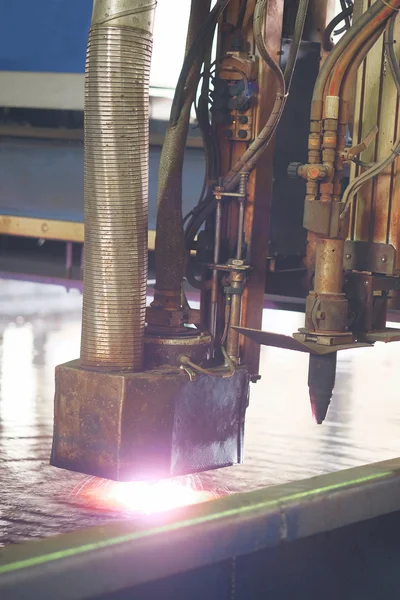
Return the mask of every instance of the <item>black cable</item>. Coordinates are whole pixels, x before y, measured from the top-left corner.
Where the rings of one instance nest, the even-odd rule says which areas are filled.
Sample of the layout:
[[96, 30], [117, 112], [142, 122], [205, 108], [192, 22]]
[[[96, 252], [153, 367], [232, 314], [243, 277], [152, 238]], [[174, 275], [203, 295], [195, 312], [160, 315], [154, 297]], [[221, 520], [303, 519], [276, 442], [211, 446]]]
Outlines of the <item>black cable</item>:
[[240, 30], [242, 28], [246, 11], [247, 7], [248, 0], [242, 0], [239, 10], [237, 23], [236, 25], [236, 29]]
[[[215, 199], [211, 192], [206, 198], [193, 209], [191, 217], [185, 229], [185, 244], [188, 251], [191, 247], [194, 239], [202, 224], [210, 217], [214, 210], [215, 206]], [[307, 10], [303, 10], [308, 3], [306, 0], [302, 0], [296, 19], [296, 27], [297, 33], [294, 37], [291, 52], [292, 57], [297, 57], [302, 37]], [[285, 77], [282, 77], [282, 73], [278, 65], [269, 56], [268, 52], [264, 52], [260, 38], [259, 40], [260, 48], [262, 52], [262, 56], [272, 68], [277, 77], [277, 81], [287, 80], [290, 86], [296, 61], [291, 58], [290, 67], [285, 69]], [[249, 160], [251, 160], [251, 169], [263, 153], [276, 128], [276, 123], [275, 126], [271, 131], [271, 136], [266, 137], [265, 143], [259, 145]], [[262, 8], [263, 3], [259, 2], [258, 5]]]
[[[347, 8], [349, 8], [349, 6], [352, 6], [352, 2], [347, 0], [340, 0], [340, 4], [342, 9], [342, 12], [346, 11]], [[344, 20], [345, 20], [345, 30], [347, 30], [351, 25], [351, 20], [350, 16], [346, 16]]]
[[289, 93], [294, 72], [299, 52], [304, 31], [305, 23], [307, 15], [309, 2], [308, 0], [301, 0], [298, 8], [292, 41], [290, 47], [289, 54], [284, 73], [285, 82], [287, 95]]
[[215, 27], [220, 16], [231, 0], [217, 0], [216, 4], [210, 12], [208, 17], [205, 21], [200, 29], [198, 34], [192, 45], [186, 55], [179, 77], [177, 84], [171, 109], [170, 121], [170, 125], [173, 126], [177, 123], [184, 100], [185, 86], [193, 64], [198, 58], [198, 56], [203, 54], [205, 45], [208, 39], [212, 43]]
[[[352, 16], [354, 8], [352, 4], [347, 7], [347, 8], [337, 15], [332, 20], [326, 28], [323, 35], [323, 46], [325, 51], [330, 51], [334, 46], [331, 39], [332, 34], [337, 25], [347, 18]], [[347, 24], [346, 27], [347, 30]]]

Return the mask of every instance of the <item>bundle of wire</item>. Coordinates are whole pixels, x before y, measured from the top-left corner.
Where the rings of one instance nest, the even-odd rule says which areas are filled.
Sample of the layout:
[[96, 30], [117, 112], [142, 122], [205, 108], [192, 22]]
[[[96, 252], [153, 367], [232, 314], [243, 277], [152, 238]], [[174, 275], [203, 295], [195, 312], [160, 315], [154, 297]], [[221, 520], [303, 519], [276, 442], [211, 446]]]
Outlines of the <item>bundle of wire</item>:
[[[229, 172], [223, 179], [223, 185], [226, 191], [232, 191], [238, 186], [241, 174], [251, 172], [265, 151], [275, 132], [282, 115], [290, 89], [296, 62], [302, 38], [308, 8], [309, 0], [300, 0], [292, 42], [286, 67], [284, 73], [270, 55], [265, 44], [263, 33], [265, 29], [265, 17], [268, 0], [257, 0], [254, 13], [253, 25], [255, 41], [260, 55], [270, 68], [276, 80], [275, 102], [268, 121], [240, 159], [234, 164]], [[215, 199], [209, 186], [208, 193], [202, 198], [197, 206], [186, 216], [185, 243], [187, 251], [191, 250], [195, 238], [202, 225], [213, 213], [215, 209]], [[202, 103], [203, 116], [207, 112], [207, 125], [204, 117], [199, 124], [203, 133], [203, 139], [206, 138], [206, 165], [215, 165], [207, 154], [209, 150], [210, 127], [208, 115], [209, 106]], [[186, 276], [191, 284], [196, 286], [197, 282], [190, 272], [190, 263], [188, 260]], [[205, 95], [206, 79], [204, 79], [201, 97], [204, 103]], [[211, 175], [206, 173], [207, 181], [212, 181], [216, 170]]]

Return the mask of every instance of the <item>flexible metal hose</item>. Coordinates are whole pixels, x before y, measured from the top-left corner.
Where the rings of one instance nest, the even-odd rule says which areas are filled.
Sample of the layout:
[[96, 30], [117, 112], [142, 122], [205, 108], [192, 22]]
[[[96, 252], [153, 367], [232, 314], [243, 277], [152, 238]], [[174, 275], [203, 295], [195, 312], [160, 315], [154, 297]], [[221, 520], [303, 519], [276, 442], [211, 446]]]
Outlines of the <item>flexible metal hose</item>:
[[385, 34], [385, 44], [387, 49], [388, 59], [389, 66], [397, 89], [399, 96], [400, 94], [400, 67], [396, 56], [395, 47], [395, 27], [399, 12], [395, 12], [390, 19], [388, 27]]
[[288, 58], [284, 73], [286, 88], [287, 92], [289, 92], [291, 85], [299, 52], [300, 47], [303, 35], [309, 4], [309, 0], [300, 0], [297, 12], [294, 30]]
[[[203, 59], [204, 47], [200, 47], [197, 55], [187, 76], [179, 115], [175, 123], [170, 123], [167, 129], [161, 155], [158, 184], [158, 209], [157, 216], [155, 265], [156, 275], [155, 296], [158, 296], [156, 302], [161, 305], [163, 292], [175, 292], [177, 305], [173, 308], [179, 308], [180, 304], [181, 289], [184, 273], [185, 253], [182, 207], [182, 178], [185, 148], [189, 125], [191, 107], [195, 98]], [[200, 3], [196, 0], [192, 0], [186, 43], [186, 55], [190, 51], [210, 12], [211, 0], [206, 0]], [[211, 46], [214, 29], [212, 25], [207, 38]]]
[[[340, 218], [343, 220], [349, 212], [352, 201], [354, 197], [365, 183], [382, 173], [385, 169], [389, 168], [400, 155], [400, 136], [395, 142], [391, 150], [389, 155], [380, 160], [380, 161], [369, 166], [369, 168], [360, 175], [352, 180], [350, 184], [346, 189], [342, 199], [344, 206]], [[390, 69], [398, 94], [400, 94], [400, 71], [396, 55], [394, 49], [395, 40], [394, 39], [394, 33], [395, 25], [398, 14], [396, 12], [391, 18], [385, 33], [385, 43], [388, 50], [388, 61]]]
[[152, 46], [152, 30], [156, 1], [150, 0], [95, 0], [87, 52], [85, 92], [85, 168], [84, 177], [85, 207], [85, 254], [81, 357], [81, 366], [136, 371], [142, 370], [147, 278], [148, 127], [149, 81]]
[[[311, 113], [311, 120], [321, 121], [323, 114], [323, 102], [325, 87], [332, 73], [334, 74], [334, 83], [341, 82], [344, 72], [348, 65], [351, 59], [368, 39], [393, 12], [398, 8], [399, 4], [398, 0], [394, 0], [393, 6], [384, 5], [381, 0], [378, 0], [368, 9], [354, 22], [352, 26], [333, 48], [324, 63], [321, 69], [314, 88]], [[335, 65], [340, 62], [342, 67], [340, 74]], [[328, 94], [336, 94], [335, 90], [330, 90]]]

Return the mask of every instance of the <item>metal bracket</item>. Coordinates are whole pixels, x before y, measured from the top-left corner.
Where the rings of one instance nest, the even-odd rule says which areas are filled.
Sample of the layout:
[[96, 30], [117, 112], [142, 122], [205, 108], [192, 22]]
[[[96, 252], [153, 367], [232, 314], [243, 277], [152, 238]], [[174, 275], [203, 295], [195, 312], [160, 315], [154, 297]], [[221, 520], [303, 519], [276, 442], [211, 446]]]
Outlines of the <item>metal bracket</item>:
[[341, 220], [340, 215], [343, 210], [344, 203], [340, 202], [322, 202], [318, 200], [305, 201], [303, 224], [304, 228], [318, 236], [332, 239], [336, 238], [341, 239], [345, 239], [348, 229], [347, 224], [347, 220]]
[[380, 342], [387, 343], [400, 341], [400, 329], [388, 328], [383, 329], [385, 330], [379, 331], [375, 331], [369, 332], [362, 334], [362, 338], [365, 342], [375, 344], [373, 343]]
[[342, 159], [347, 160], [352, 160], [368, 148], [372, 143], [376, 137], [379, 131], [377, 125], [374, 125], [361, 143], [349, 149], [345, 149], [341, 154]]
[[363, 271], [388, 275], [395, 275], [396, 258], [397, 252], [393, 245], [389, 244], [384, 244], [355, 241], [346, 241], [344, 255], [344, 270], [350, 270]]
[[373, 343], [363, 342], [353, 342], [334, 345], [322, 345], [315, 342], [301, 341], [290, 336], [282, 335], [248, 328], [238, 327], [235, 326], [234, 329], [246, 337], [262, 345], [282, 348], [315, 355], [326, 355], [343, 350], [357, 348], [372, 347]]

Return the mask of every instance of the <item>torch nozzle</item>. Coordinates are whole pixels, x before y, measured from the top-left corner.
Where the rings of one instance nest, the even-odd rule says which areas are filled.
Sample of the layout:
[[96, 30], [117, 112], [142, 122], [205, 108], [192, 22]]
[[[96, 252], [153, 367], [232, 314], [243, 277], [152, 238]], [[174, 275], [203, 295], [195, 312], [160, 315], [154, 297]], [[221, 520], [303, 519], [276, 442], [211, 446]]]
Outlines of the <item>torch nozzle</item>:
[[317, 424], [322, 424], [326, 417], [331, 400], [335, 384], [337, 357], [337, 352], [326, 355], [310, 355], [308, 382], [311, 406], [313, 416]]

